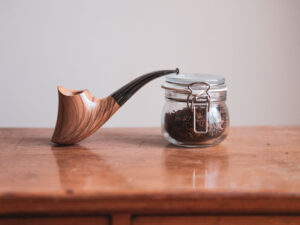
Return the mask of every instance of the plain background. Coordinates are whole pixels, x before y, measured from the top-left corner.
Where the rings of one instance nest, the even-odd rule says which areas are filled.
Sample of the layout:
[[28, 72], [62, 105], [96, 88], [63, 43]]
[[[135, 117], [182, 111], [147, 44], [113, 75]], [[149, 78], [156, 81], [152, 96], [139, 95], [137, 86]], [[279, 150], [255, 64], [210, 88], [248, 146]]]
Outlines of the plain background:
[[[159, 69], [172, 69], [179, 67], [182, 72], [222, 74], [226, 77], [228, 88], [228, 103], [232, 126], [255, 125], [300, 125], [300, 0], [212, 0], [206, 1], [194, 0], [158, 0], [144, 1], [140, 0], [104, 1], [46, 0], [42, 1], [30, 0], [0, 0], [0, 127], [53, 127], [56, 121], [57, 109], [57, 84], [72, 89], [82, 89], [87, 88], [97, 97], [105, 97], [139, 75]], [[105, 126], [159, 126], [162, 108], [164, 103], [164, 91], [159, 87], [165, 80], [161, 78], [148, 84], [129, 100], [108, 122]]]

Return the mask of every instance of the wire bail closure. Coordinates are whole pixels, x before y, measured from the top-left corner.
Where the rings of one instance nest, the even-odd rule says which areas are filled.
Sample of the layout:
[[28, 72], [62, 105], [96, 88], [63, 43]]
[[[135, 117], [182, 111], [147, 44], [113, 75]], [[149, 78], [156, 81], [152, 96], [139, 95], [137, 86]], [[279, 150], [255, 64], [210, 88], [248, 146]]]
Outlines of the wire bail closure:
[[[187, 99], [187, 105], [189, 108], [193, 108], [194, 105], [197, 100], [205, 100], [202, 102], [207, 102], [208, 104], [208, 111], [209, 113], [210, 103], [210, 96], [208, 92], [210, 89], [210, 85], [208, 83], [202, 82], [195, 82], [188, 85], [188, 87], [189, 93]], [[207, 87], [206, 90], [199, 90], [202, 92], [198, 93], [192, 93], [196, 91], [191, 88], [195, 85], [203, 85]], [[189, 106], [189, 102], [191, 101], [191, 103]], [[193, 97], [192, 98], [192, 99], [189, 98]]]
[[[204, 82], [193, 82], [195, 83], [188, 84], [186, 89], [173, 88], [162, 85], [161, 87], [164, 89], [178, 92], [183, 94], [187, 94], [188, 95], [187, 100], [187, 105], [190, 109], [191, 108], [194, 100], [195, 103], [195, 101], [203, 99], [210, 104], [210, 96], [208, 92], [209, 91], [211, 87], [208, 83]], [[203, 85], [207, 87], [206, 90], [199, 90], [202, 92], [198, 93], [192, 93], [196, 91], [192, 89], [192, 86], [197, 85], [195, 84], [202, 85]], [[189, 101], [193, 102], [192, 103], [191, 106], [189, 105]], [[201, 96], [204, 94], [205, 94], [205, 96]], [[192, 99], [190, 98], [193, 97]], [[171, 83], [170, 81], [169, 83]]]
[[[208, 83], [202, 82], [196, 82], [188, 85], [188, 89], [190, 93], [187, 98], [187, 107], [190, 107], [193, 111], [193, 124], [194, 132], [198, 134], [204, 134], [208, 132], [208, 113], [210, 109], [210, 96], [208, 92], [210, 90], [210, 86]], [[195, 85], [201, 85], [206, 86], [206, 89], [202, 90], [196, 90], [199, 92], [195, 93], [197, 91], [192, 88]], [[192, 96], [191, 105], [190, 103], [190, 99]]]

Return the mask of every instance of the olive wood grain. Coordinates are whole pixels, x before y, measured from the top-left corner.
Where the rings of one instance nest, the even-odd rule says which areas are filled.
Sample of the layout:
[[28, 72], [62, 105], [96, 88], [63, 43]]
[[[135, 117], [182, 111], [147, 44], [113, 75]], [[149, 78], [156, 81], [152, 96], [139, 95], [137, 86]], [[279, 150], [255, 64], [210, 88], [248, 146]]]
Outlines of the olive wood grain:
[[64, 88], [59, 86], [58, 89], [59, 99], [58, 114], [56, 126], [54, 132], [52, 139], [52, 142], [59, 144], [73, 144], [79, 142], [92, 134], [96, 131], [118, 110], [120, 106], [115, 102], [114, 98], [110, 96], [106, 98], [102, 99], [98, 99], [91, 95], [91, 93], [87, 90], [72, 90]]

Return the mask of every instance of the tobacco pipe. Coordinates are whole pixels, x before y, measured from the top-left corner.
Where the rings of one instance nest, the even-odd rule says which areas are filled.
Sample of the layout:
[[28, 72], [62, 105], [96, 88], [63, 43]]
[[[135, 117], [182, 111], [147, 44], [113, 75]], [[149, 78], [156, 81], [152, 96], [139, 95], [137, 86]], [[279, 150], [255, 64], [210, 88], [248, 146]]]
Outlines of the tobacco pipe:
[[179, 69], [177, 68], [174, 70], [167, 70], [157, 71], [140, 76], [119, 89], [107, 97], [99, 99], [92, 96], [89, 90], [71, 90], [58, 86], [58, 94], [59, 98], [58, 113], [56, 125], [52, 138], [52, 142], [62, 145], [68, 145], [77, 143], [86, 138], [95, 132], [140, 88], [153, 79], [172, 73], [179, 73]]

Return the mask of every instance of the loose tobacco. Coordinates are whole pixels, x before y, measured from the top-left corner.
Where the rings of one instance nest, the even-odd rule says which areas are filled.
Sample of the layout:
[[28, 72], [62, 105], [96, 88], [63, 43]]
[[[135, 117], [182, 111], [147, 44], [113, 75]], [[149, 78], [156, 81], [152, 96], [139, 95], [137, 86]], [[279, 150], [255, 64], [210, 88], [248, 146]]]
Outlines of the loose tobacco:
[[[194, 112], [189, 106], [179, 110], [166, 113], [165, 116], [164, 126], [170, 137], [174, 138], [177, 141], [185, 143], [187, 142], [191, 143], [196, 142], [194, 143], [204, 142], [212, 139], [217, 138], [224, 134], [228, 121], [228, 117], [226, 107], [221, 105], [217, 105], [213, 114], [211, 109], [207, 116], [208, 116], [208, 128], [207, 133], [196, 133], [194, 130]], [[204, 115], [196, 110], [196, 127], [199, 128], [203, 127], [203, 121], [201, 119]]]

